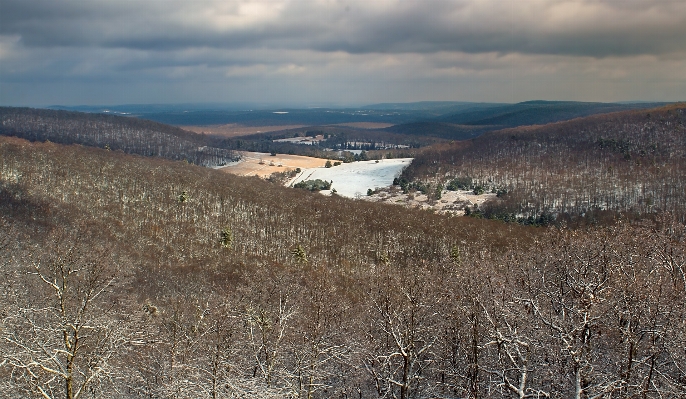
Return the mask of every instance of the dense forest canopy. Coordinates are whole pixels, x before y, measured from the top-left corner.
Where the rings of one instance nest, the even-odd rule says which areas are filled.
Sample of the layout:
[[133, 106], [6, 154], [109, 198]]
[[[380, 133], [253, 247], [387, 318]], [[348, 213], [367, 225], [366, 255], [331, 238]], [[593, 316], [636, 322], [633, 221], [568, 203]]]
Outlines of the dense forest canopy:
[[0, 135], [21, 137], [33, 141], [50, 141], [63, 144], [79, 144], [122, 151], [126, 153], [163, 157], [176, 160], [183, 160], [200, 165], [209, 166], [223, 165], [237, 158], [237, 154], [230, 150], [212, 147], [212, 141], [208, 137], [163, 124], [146, 120], [112, 115], [25, 108], [0, 107]]
[[[606, 185], [614, 187], [612, 223], [534, 227], [481, 218], [460, 217], [294, 190], [256, 178], [237, 177], [182, 161], [137, 155], [39, 137], [0, 137], [0, 390], [7, 398], [203, 398], [482, 398], [486, 397], [541, 398], [681, 398], [686, 390], [686, 233], [683, 218], [684, 107], [677, 105], [665, 109], [599, 116], [546, 126], [495, 132], [470, 141], [434, 146], [421, 151], [404, 178], [434, 184], [477, 185], [506, 191], [491, 208], [521, 213], [548, 211], [568, 199], [570, 215]], [[107, 131], [108, 117], [52, 119], [39, 113], [22, 121], [3, 112], [13, 131], [92, 136], [102, 127], [109, 141], [123, 130]], [[132, 120], [133, 132], [165, 132], [162, 127]], [[650, 208], [636, 193], [639, 184], [654, 199]], [[179, 131], [180, 142], [198, 143]], [[643, 217], [627, 217], [623, 210], [642, 213]]]
[[580, 231], [535, 228], [478, 219], [440, 216], [428, 212], [337, 198], [327, 198], [254, 179], [239, 178], [192, 165], [83, 147], [0, 138], [2, 295], [0, 389], [11, 397], [310, 397], [556, 397], [679, 397], [686, 387], [684, 370], [686, 336], [684, 227], [665, 216], [655, 220]]
[[503, 193], [483, 210], [487, 216], [498, 218], [530, 217], [548, 214], [565, 219], [596, 212], [623, 213], [638, 216], [669, 211], [683, 222], [686, 216], [686, 107], [683, 103], [649, 110], [619, 112], [535, 127], [523, 127], [492, 132], [472, 140], [444, 145], [437, 145], [418, 152], [413, 163], [403, 174], [406, 179], [449, 185], [455, 179], [466, 178], [488, 191]]

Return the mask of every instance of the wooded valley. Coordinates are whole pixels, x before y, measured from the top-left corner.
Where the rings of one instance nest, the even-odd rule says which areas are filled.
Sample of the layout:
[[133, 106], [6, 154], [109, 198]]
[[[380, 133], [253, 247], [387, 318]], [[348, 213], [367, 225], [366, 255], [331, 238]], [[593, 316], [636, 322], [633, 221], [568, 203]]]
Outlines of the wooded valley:
[[[440, 215], [426, 211], [320, 195], [189, 164], [183, 137], [159, 151], [151, 128], [140, 127], [141, 150], [115, 147], [119, 129], [108, 133], [106, 117], [65, 120], [65, 131], [107, 135], [89, 146], [45, 141], [40, 117], [3, 127], [31, 139], [0, 136], [0, 393], [9, 398], [473, 398], [682, 398], [686, 389], [686, 251], [684, 172], [685, 107], [673, 106], [664, 109], [602, 115], [550, 125], [494, 132], [470, 141], [440, 144], [417, 151], [415, 161], [403, 176], [409, 180], [437, 185], [466, 176], [483, 188], [507, 191], [476, 218]], [[488, 219], [489, 214], [523, 217], [555, 212], [560, 223], [540, 228]], [[608, 213], [591, 223], [572, 223], [594, 211]]]

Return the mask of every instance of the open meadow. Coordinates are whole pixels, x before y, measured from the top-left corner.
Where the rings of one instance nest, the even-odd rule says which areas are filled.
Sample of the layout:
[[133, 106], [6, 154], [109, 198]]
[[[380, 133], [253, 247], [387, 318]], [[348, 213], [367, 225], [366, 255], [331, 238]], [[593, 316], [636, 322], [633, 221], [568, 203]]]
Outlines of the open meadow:
[[277, 154], [272, 157], [269, 153], [249, 152], [240, 152], [241, 160], [227, 165], [220, 169], [224, 172], [240, 176], [258, 176], [264, 178], [268, 177], [273, 173], [286, 171], [290, 170], [323, 167], [326, 161], [325, 159], [294, 155], [282, 154]]
[[259, 126], [247, 126], [234, 123], [229, 124], [200, 126], [180, 126], [182, 129], [196, 133], [201, 133], [214, 135], [228, 138], [237, 137], [261, 133], [271, 132], [304, 127], [305, 125], [281, 125]]
[[301, 181], [314, 180], [318, 179], [332, 182], [331, 191], [335, 189], [337, 194], [343, 196], [353, 198], [365, 195], [368, 189], [372, 189], [391, 186], [393, 182], [394, 178], [398, 177], [404, 168], [408, 166], [412, 162], [412, 158], [401, 158], [397, 159], [388, 159], [345, 163], [329, 168], [312, 168], [304, 170], [297, 176], [286, 184], [293, 185]]
[[[420, 192], [405, 193], [397, 186], [393, 186], [393, 180], [401, 175], [403, 170], [411, 164], [412, 158], [374, 160], [345, 163], [328, 168], [324, 167], [327, 160], [311, 157], [281, 154], [272, 157], [269, 153], [241, 152], [241, 160], [221, 168], [224, 172], [241, 176], [258, 176], [266, 179], [273, 173], [292, 171], [300, 167], [300, 172], [283, 183], [290, 188], [300, 182], [319, 179], [333, 182], [330, 190], [321, 190], [321, 194], [330, 195], [335, 188], [337, 194], [344, 197], [362, 199], [368, 201], [407, 206], [415, 208], [430, 209], [440, 213], [448, 212], [462, 214], [465, 206], [482, 205], [486, 200], [494, 198], [496, 194], [488, 193], [476, 195], [470, 190], [453, 191], [443, 190], [441, 199], [434, 199]], [[368, 195], [369, 188], [373, 191], [373, 195]]]

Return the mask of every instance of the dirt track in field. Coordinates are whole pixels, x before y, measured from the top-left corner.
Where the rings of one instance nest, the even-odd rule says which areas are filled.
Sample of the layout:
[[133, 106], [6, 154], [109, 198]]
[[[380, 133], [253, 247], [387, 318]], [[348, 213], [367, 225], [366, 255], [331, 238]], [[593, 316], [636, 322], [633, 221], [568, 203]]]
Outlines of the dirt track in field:
[[395, 125], [395, 124], [375, 122], [353, 122], [347, 123], [336, 124], [332, 126], [344, 126], [357, 128], [364, 129], [380, 129], [390, 127]]
[[[185, 130], [200, 133], [210, 134], [225, 137], [236, 137], [254, 134], [278, 131], [305, 127], [311, 125], [284, 125], [262, 126], [246, 126], [238, 124], [226, 124], [222, 125], [196, 126], [179, 126]], [[380, 129], [392, 126], [395, 124], [372, 122], [354, 122], [350, 123], [343, 123], [323, 126], [342, 126], [363, 129]]]
[[236, 137], [254, 134], [298, 128], [306, 126], [307, 125], [285, 125], [263, 126], [245, 126], [237, 124], [228, 124], [224, 125], [196, 126], [181, 126], [182, 129], [198, 133], [210, 134], [225, 137]]

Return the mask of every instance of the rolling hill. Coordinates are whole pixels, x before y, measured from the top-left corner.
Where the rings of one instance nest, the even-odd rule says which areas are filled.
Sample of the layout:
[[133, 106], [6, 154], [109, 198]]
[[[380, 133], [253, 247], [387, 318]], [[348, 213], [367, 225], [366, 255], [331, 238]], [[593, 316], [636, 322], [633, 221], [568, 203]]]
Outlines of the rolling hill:
[[430, 147], [420, 154], [405, 172], [405, 177], [448, 185], [451, 180], [458, 178], [473, 179], [473, 186], [479, 186], [488, 191], [501, 192], [501, 198], [484, 210], [489, 217], [508, 218], [538, 216], [548, 214], [568, 218], [603, 211], [642, 215], [658, 212], [672, 212], [683, 221], [686, 214], [685, 170], [686, 128], [686, 106], [682, 103], [655, 109], [604, 114], [541, 126], [512, 128], [485, 134], [471, 141]]
[[[84, 146], [0, 136], [0, 391], [7, 398], [86, 396], [94, 397], [265, 398], [394, 397], [474, 397], [535, 395], [562, 399], [580, 392], [587, 396], [679, 398], [686, 389], [686, 353], [686, 240], [683, 222], [672, 213], [651, 209], [652, 218], [577, 229], [540, 228], [467, 217], [450, 217], [426, 211], [318, 195], [252, 178], [241, 178], [183, 162]], [[605, 115], [553, 125], [497, 132], [470, 141], [430, 147], [410, 173], [415, 177], [440, 177], [469, 172], [480, 182], [516, 182], [529, 189], [556, 189], [549, 181], [559, 174], [570, 192], [582, 198], [587, 192], [571, 178], [600, 166], [595, 175], [639, 176], [637, 181], [647, 185], [646, 175], [668, 192], [682, 177], [684, 107], [674, 106], [665, 109]], [[54, 118], [39, 131], [80, 131], [72, 118]], [[42, 116], [26, 119], [27, 126], [41, 126]], [[655, 197], [655, 203], [680, 204], [669, 197]], [[96, 127], [113, 120], [102, 118]]]
[[33, 141], [50, 141], [63, 144], [78, 144], [109, 149], [115, 151], [120, 150], [126, 153], [163, 157], [175, 160], [186, 160], [192, 163], [208, 166], [222, 165], [238, 158], [237, 154], [232, 151], [212, 146], [212, 140], [208, 137], [171, 126], [146, 120], [128, 117], [94, 113], [88, 113], [41, 109], [0, 107], [0, 135], [21, 137]]
[[665, 104], [635, 103], [624, 104], [612, 103], [599, 103], [536, 101], [529, 101], [515, 104], [465, 104], [457, 110], [447, 108], [443, 114], [424, 120], [401, 124], [387, 128], [386, 131], [412, 135], [429, 136], [452, 140], [466, 140], [480, 135], [486, 132], [508, 128], [522, 126], [547, 124], [586, 116], [627, 110], [652, 108]]

